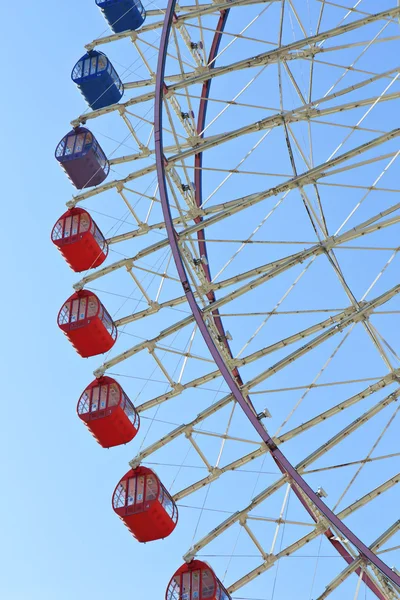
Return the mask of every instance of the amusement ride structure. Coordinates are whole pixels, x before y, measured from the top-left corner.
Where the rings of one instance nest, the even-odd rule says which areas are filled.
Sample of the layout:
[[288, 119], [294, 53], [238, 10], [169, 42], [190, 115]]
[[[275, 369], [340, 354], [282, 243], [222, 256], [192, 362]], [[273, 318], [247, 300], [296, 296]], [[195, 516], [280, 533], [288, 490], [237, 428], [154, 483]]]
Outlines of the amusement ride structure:
[[[400, 8], [396, 0], [213, 0], [141, 4], [140, 0], [95, 0], [110, 28], [90, 43], [72, 70], [72, 79], [88, 105], [56, 147], [55, 157], [77, 190], [51, 232], [52, 241], [72, 270], [81, 275], [58, 313], [58, 325], [82, 358], [104, 355], [84, 391], [77, 390], [78, 416], [103, 449], [126, 444], [127, 462], [112, 494], [112, 509], [138, 542], [150, 542], [174, 535], [189, 497], [195, 510], [183, 520], [193, 537], [190, 547], [176, 549], [177, 570], [165, 584], [165, 600], [305, 599], [376, 597], [382, 600], [400, 599], [400, 575], [395, 565], [400, 553], [399, 484], [400, 308], [400, 188], [398, 183], [400, 128], [395, 114], [400, 101], [399, 32]], [[303, 566], [305, 547], [314, 560]]]

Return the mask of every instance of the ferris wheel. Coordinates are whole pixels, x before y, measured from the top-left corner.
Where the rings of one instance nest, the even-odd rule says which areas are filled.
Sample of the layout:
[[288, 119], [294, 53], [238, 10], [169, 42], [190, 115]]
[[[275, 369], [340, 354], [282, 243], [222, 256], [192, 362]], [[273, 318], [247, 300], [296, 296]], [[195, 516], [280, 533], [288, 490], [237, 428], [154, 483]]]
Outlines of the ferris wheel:
[[[398, 180], [400, 131], [397, 121], [400, 106], [399, 11], [397, 0], [369, 0], [253, 0], [168, 2], [143, 6], [139, 0], [95, 0], [111, 28], [90, 42], [72, 70], [72, 78], [88, 105], [56, 147], [55, 157], [77, 190], [52, 230], [52, 240], [79, 279], [58, 313], [58, 325], [82, 357], [103, 356], [85, 390], [77, 392], [77, 414], [102, 448], [126, 444], [127, 459], [112, 495], [112, 508], [138, 542], [154, 542], [184, 528], [189, 545], [176, 549], [176, 571], [165, 584], [165, 600], [304, 599], [375, 597], [384, 600], [400, 598], [400, 575], [395, 566], [400, 554], [399, 484], [400, 308], [400, 204]], [[313, 561], [301, 561], [308, 551]]]

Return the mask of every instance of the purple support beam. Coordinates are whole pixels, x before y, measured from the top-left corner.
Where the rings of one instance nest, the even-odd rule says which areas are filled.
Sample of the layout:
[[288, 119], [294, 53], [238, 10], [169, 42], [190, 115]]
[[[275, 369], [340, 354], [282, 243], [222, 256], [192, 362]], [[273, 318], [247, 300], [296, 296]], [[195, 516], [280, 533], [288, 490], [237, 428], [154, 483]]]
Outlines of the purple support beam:
[[[400, 577], [394, 572], [378, 557], [344, 524], [311, 488], [286, 458], [274, 442], [239, 389], [234, 375], [229, 370], [219, 352], [203, 319], [201, 310], [198, 306], [187, 275], [178, 244], [178, 235], [174, 229], [168, 195], [165, 173], [165, 159], [163, 151], [163, 131], [162, 127], [163, 111], [164, 78], [168, 44], [176, 0], [169, 0], [166, 12], [160, 43], [157, 71], [155, 97], [155, 145], [157, 172], [161, 203], [168, 236], [177, 271], [183, 287], [184, 292], [198, 327], [217, 366], [225, 380], [234, 398], [239, 404], [256, 431], [267, 446], [279, 469], [285, 474], [296, 484], [293, 488], [296, 494], [301, 499], [300, 489], [312, 503], [338, 531], [354, 545], [362, 557], [375, 566], [396, 586], [400, 588]], [[380, 599], [385, 600], [380, 591], [374, 586], [374, 592]], [[311, 515], [313, 514], [303, 499], [303, 503]]]
[[[220, 44], [225, 26], [231, 9], [227, 9], [220, 12], [219, 18], [208, 58], [208, 64], [210, 68], [214, 68]], [[213, 79], [209, 79], [204, 82], [202, 88], [197, 125], [197, 132], [200, 137], [204, 137], [203, 131], [206, 121], [206, 116], [210, 91]], [[202, 172], [203, 152], [200, 152], [195, 155], [195, 200], [198, 207], [202, 206]], [[211, 313], [217, 330], [231, 357], [232, 355], [229, 343], [226, 337], [224, 326], [219, 314], [219, 310], [217, 309]], [[208, 256], [207, 247], [204, 229], [198, 231], [197, 236], [200, 256]], [[212, 278], [209, 263], [202, 265], [207, 281], [211, 282]], [[232, 372], [235, 379], [239, 386], [244, 385], [239, 372], [236, 367]], [[210, 291], [207, 295], [208, 300], [213, 303], [216, 300], [214, 292]], [[197, 217], [194, 223], [198, 223], [202, 221], [202, 217]], [[246, 397], [247, 402], [251, 403], [251, 399]]]
[[[208, 63], [213, 69], [216, 63], [215, 59], [218, 53], [219, 48], [223, 33], [229, 13], [229, 9], [221, 11], [219, 19], [208, 59]], [[205, 126], [209, 95], [212, 83], [212, 78], [203, 83], [197, 125], [197, 133], [204, 138], [203, 130]], [[203, 153], [199, 152], [195, 157], [195, 198], [197, 206], [200, 207], [202, 203], [202, 167]], [[205, 241], [204, 229], [198, 232], [199, 247], [200, 255], [207, 255], [207, 247]], [[204, 269], [208, 280], [211, 281], [211, 275], [209, 265], [204, 265]], [[203, 218], [197, 217], [196, 223], [200, 222]]]

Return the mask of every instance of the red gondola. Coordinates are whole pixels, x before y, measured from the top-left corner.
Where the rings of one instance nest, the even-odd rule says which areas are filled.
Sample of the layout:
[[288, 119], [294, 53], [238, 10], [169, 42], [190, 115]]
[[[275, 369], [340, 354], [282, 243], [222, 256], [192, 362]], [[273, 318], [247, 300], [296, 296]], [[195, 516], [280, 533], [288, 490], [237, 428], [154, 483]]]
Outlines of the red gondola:
[[108, 255], [108, 245], [103, 235], [87, 211], [80, 208], [74, 208], [64, 213], [53, 227], [51, 238], [69, 265], [75, 272], [79, 272], [96, 267], [102, 264]]
[[79, 354], [84, 358], [97, 355], [106, 352], [111, 349], [115, 342], [117, 337], [117, 329], [110, 316], [96, 295], [89, 291], [85, 290], [81, 290], [70, 297], [65, 303], [59, 312], [58, 317], [58, 325], [68, 338]]
[[220, 581], [207, 563], [198, 560], [194, 560], [189, 563], [182, 565], [176, 572], [170, 582], [166, 592], [166, 600], [231, 600], [230, 596]]
[[114, 510], [128, 528], [135, 538], [140, 542], [148, 542], [169, 536], [176, 527], [178, 516], [177, 506], [168, 492], [153, 471], [148, 468], [140, 466], [127, 472], [117, 486], [114, 492], [112, 502]]
[[138, 431], [140, 423], [139, 416], [133, 405], [119, 384], [112, 378], [104, 376], [93, 381], [86, 389], [80, 397], [77, 408], [78, 415], [101, 446], [108, 448], [128, 443], [133, 439]]

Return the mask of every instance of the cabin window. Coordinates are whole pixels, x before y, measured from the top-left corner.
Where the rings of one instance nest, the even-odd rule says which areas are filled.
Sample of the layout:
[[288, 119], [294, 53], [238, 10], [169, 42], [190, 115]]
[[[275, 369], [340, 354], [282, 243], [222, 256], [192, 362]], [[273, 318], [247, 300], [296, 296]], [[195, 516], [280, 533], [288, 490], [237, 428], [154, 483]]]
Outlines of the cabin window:
[[102, 251], [105, 249], [106, 245], [105, 239], [97, 227], [95, 227], [94, 232], [94, 237], [99, 246]]
[[86, 313], [87, 302], [87, 298], [82, 298], [80, 301], [80, 305], [79, 316], [80, 320], [81, 320], [85, 319]]
[[104, 310], [104, 313], [102, 317], [102, 321], [106, 328], [111, 335], [114, 329], [114, 324], [112, 321], [110, 316]]
[[88, 58], [84, 60], [83, 77], [87, 77], [89, 75], [90, 71], [90, 62], [91, 62], [89, 58]]
[[120, 398], [120, 391], [117, 385], [116, 384], [113, 384], [109, 385], [109, 393], [108, 406], [116, 406], [119, 404]]
[[128, 495], [127, 506], [131, 506], [134, 505], [135, 501], [136, 482], [136, 478], [130, 478], [128, 482]]
[[137, 428], [138, 424], [138, 419], [139, 421], [138, 415], [132, 404], [126, 395], [123, 392], [123, 396], [122, 400], [121, 405], [125, 413], [134, 426]]
[[105, 58], [101, 56], [99, 56], [98, 59], [98, 67], [97, 72], [105, 71], [107, 68], [107, 62]]
[[95, 387], [93, 390], [92, 395], [91, 407], [91, 411], [94, 412], [98, 410], [99, 400], [99, 387]]
[[85, 135], [81, 133], [76, 136], [76, 140], [74, 154], [77, 154], [82, 152]]
[[56, 155], [56, 157], [60, 157], [64, 154], [65, 146], [65, 139], [63, 139], [60, 143], [57, 148]]
[[91, 66], [90, 73], [91, 75], [95, 75], [97, 70], [97, 58], [96, 56], [91, 58]]
[[72, 219], [72, 233], [71, 235], [73, 236], [78, 234], [79, 222], [79, 215], [74, 215]]
[[191, 572], [187, 572], [183, 574], [182, 581], [182, 600], [190, 600], [191, 584]]
[[123, 87], [120, 79], [117, 73], [113, 67], [111, 67], [111, 72], [110, 70], [111, 77], [113, 81], [117, 87], [120, 92], [124, 91], [123, 90]]
[[161, 487], [160, 489], [159, 500], [169, 517], [173, 520], [175, 520], [175, 508], [174, 504], [172, 500], [165, 488]]
[[82, 61], [79, 61], [75, 67], [72, 74], [73, 78], [74, 79], [78, 79], [82, 77]]
[[59, 322], [62, 326], [62, 324], [66, 324], [69, 322], [70, 308], [70, 302], [67, 302], [63, 307], [60, 313], [59, 318]]
[[95, 316], [98, 310], [98, 303], [96, 299], [93, 296], [89, 298], [87, 316], [87, 318], [91, 318], [91, 317]]
[[180, 576], [175, 576], [168, 590], [167, 596], [167, 600], [180, 600]]
[[[109, 407], [118, 406], [120, 399], [120, 391], [119, 386], [115, 383], [111, 384], [107, 384], [95, 386], [86, 390], [79, 401], [78, 410], [78, 414], [86, 413], [90, 411], [92, 412]], [[82, 302], [81, 304], [81, 310], [82, 308]]]
[[65, 221], [65, 224], [64, 237], [67, 238], [70, 236], [70, 232], [71, 228], [72, 219], [71, 217], [67, 217]]
[[79, 300], [75, 299], [72, 303], [71, 317], [70, 322], [73, 323], [77, 321], [78, 319], [79, 301]]
[[80, 216], [80, 233], [84, 233], [88, 231], [90, 222], [89, 218], [87, 214], [82, 213]]
[[214, 579], [210, 571], [207, 569], [202, 572], [202, 596], [204, 599], [211, 598], [213, 597], [215, 588], [215, 584]]
[[144, 500], [144, 493], [145, 477], [142, 475], [137, 478], [137, 487], [136, 504], [142, 504]]
[[148, 475], [147, 477], [146, 486], [146, 501], [148, 501], [155, 500], [157, 497], [158, 487], [157, 483], [155, 479], [152, 475]]
[[[92, 296], [88, 299], [87, 297], [77, 298], [72, 301], [72, 308], [70, 301], [65, 304], [60, 313], [59, 320], [59, 325], [65, 324], [69, 322], [73, 323], [79, 320], [83, 320], [96, 315], [98, 306], [97, 300]], [[86, 307], [88, 306], [87, 315], [86, 313]]]
[[125, 506], [126, 496], [126, 481], [123, 481], [119, 483], [119, 484], [114, 495], [113, 502], [114, 509], [115, 508], [121, 508]]
[[60, 220], [60, 222], [59, 220], [53, 229], [52, 235], [52, 239], [54, 240], [57, 240], [62, 239], [63, 235], [63, 230], [64, 220]]
[[134, 4], [138, 10], [141, 16], [144, 16], [145, 14], [145, 10], [143, 4], [139, 1], [141, 0], [135, 0]]
[[78, 409], [78, 413], [81, 414], [85, 414], [89, 412], [90, 408], [90, 398], [87, 392], [85, 391], [82, 395], [79, 402]]
[[93, 145], [93, 150], [95, 154], [97, 161], [102, 169], [104, 170], [107, 165], [108, 162], [104, 153], [101, 149], [96, 141]]
[[74, 234], [71, 233], [71, 232], [73, 220], [71, 216], [70, 216], [66, 218], [65, 222], [65, 226], [64, 237], [69, 237]]
[[100, 410], [105, 409], [107, 405], [107, 386], [104, 385], [100, 387]]
[[[90, 219], [89, 214], [84, 213], [66, 217], [58, 221], [54, 227], [52, 233], [52, 239], [53, 241], [77, 235], [79, 233], [86, 233], [90, 228]], [[96, 233], [95, 238], [102, 251], [106, 245], [105, 240], [96, 226]], [[93, 231], [94, 229], [94, 225], [92, 225]]]
[[193, 571], [192, 574], [192, 598], [193, 600], [197, 600], [199, 599], [200, 585], [200, 571]]
[[86, 309], [87, 300], [86, 298], [82, 298], [80, 301], [79, 315], [79, 319], [81, 320], [85, 319]]
[[[114, 508], [118, 508], [125, 506], [143, 505], [144, 501], [154, 501], [158, 498], [159, 503], [165, 508], [164, 502], [161, 500], [165, 497], [169, 496], [167, 492], [163, 493], [163, 488], [154, 474], [150, 473], [146, 475], [135, 475], [127, 480], [125, 480], [119, 483], [124, 484], [124, 490], [127, 486], [127, 492], [126, 503], [122, 504], [119, 499], [121, 495], [119, 487], [117, 489], [113, 501]], [[172, 510], [167, 512], [170, 516], [176, 512], [173, 508]], [[172, 498], [168, 497], [168, 501], [172, 506], [173, 504]], [[162, 493], [158, 494], [159, 487]]]
[[73, 155], [74, 151], [75, 136], [68, 136], [66, 144], [65, 152], [65, 156]]
[[133, 407], [129, 401], [128, 401], [125, 396], [124, 403], [124, 408], [123, 408], [125, 413], [131, 421], [134, 421], [136, 416]]
[[65, 137], [59, 144], [56, 150], [56, 157], [60, 158], [64, 156], [75, 156], [83, 153], [87, 153], [90, 149], [92, 144], [93, 138], [92, 134], [88, 132], [88, 133], [71, 134]]

